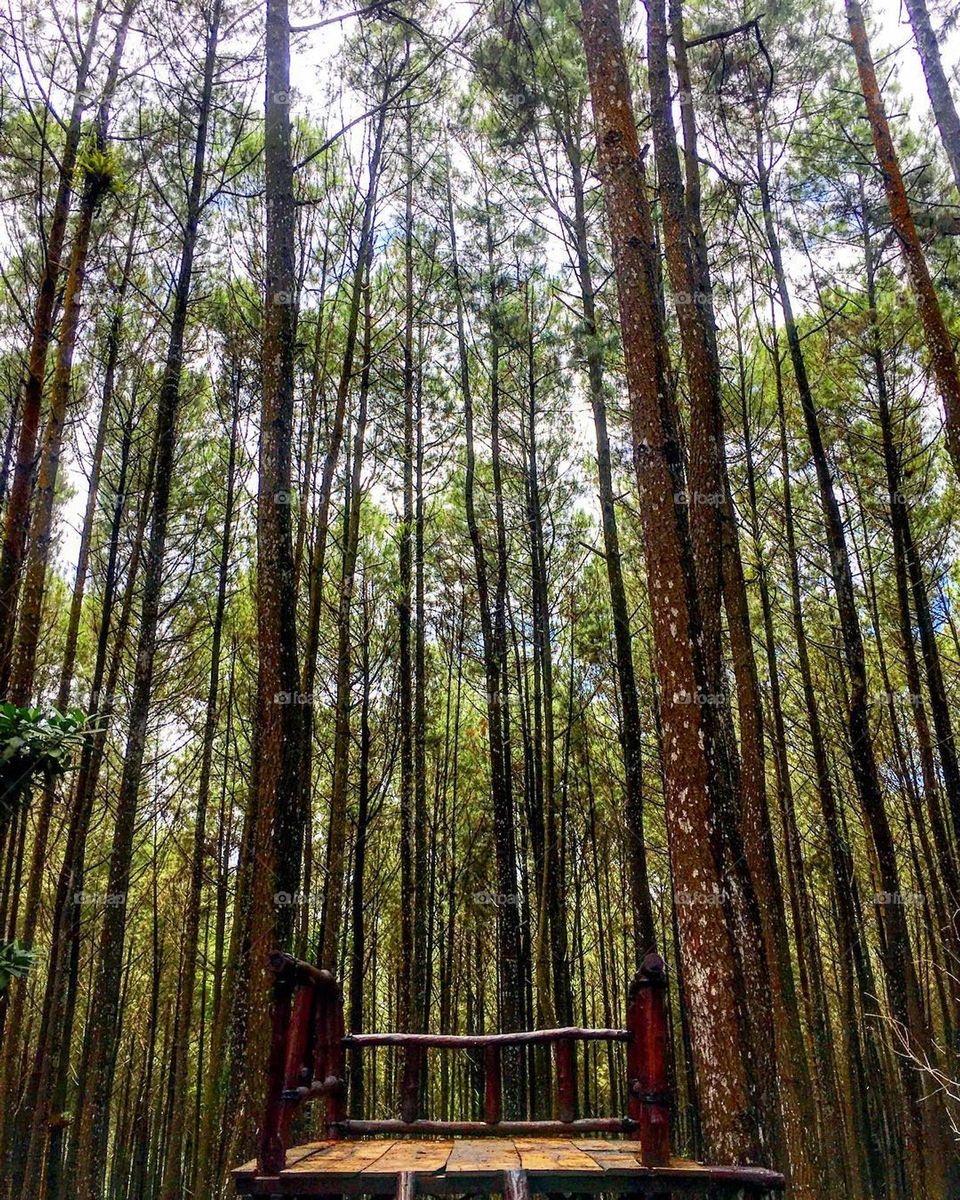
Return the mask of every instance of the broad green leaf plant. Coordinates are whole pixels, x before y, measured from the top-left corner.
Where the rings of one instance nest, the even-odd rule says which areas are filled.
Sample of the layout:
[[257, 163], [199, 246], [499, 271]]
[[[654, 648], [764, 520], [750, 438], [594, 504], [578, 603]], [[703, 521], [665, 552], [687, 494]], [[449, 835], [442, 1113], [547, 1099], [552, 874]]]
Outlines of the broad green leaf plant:
[[20, 805], [26, 802], [32, 782], [41, 775], [58, 776], [65, 773], [86, 732], [86, 717], [79, 709], [62, 714], [56, 709], [26, 708], [3, 702], [0, 706], [0, 827], [7, 823]]

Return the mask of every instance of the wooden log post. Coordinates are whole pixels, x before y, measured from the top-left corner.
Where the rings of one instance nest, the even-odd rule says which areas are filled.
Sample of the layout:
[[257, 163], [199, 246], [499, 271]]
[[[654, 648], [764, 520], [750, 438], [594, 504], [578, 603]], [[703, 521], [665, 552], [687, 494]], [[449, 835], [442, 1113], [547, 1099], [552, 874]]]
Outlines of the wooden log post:
[[530, 1200], [529, 1182], [526, 1172], [522, 1170], [509, 1170], [504, 1173], [503, 1188], [504, 1200]]
[[408, 1042], [404, 1049], [404, 1063], [401, 1090], [401, 1117], [406, 1122], [413, 1122], [418, 1118], [421, 1086], [422, 1063], [425, 1049], [415, 1042]]
[[264, 1115], [259, 1137], [257, 1154], [258, 1172], [264, 1175], [276, 1175], [284, 1168], [286, 1151], [285, 1136], [287, 1121], [285, 1111], [289, 1106], [283, 1099], [288, 1052], [288, 1037], [291, 1021], [291, 1001], [297, 981], [297, 973], [294, 961], [283, 955], [271, 955], [268, 961], [268, 968], [274, 972], [271, 1002], [271, 1038], [267, 1069], [267, 1095]]
[[333, 1141], [342, 1136], [340, 1126], [347, 1118], [345, 1028], [342, 993], [339, 985], [331, 974], [324, 972], [326, 978], [322, 987], [318, 988], [318, 1009], [315, 1022], [317, 1028], [318, 1038], [322, 1038], [323, 1058], [317, 1061], [314, 1071], [315, 1077], [322, 1081], [325, 1110], [324, 1137]]
[[554, 1044], [554, 1051], [557, 1086], [557, 1116], [562, 1123], [570, 1123], [576, 1119], [576, 1085], [575, 1044], [573, 1040], [568, 1038], [560, 1038]]
[[291, 1017], [287, 1035], [287, 1049], [285, 1061], [283, 1090], [281, 1097], [283, 1103], [280, 1114], [279, 1131], [284, 1151], [289, 1143], [289, 1133], [295, 1110], [312, 1081], [313, 1075], [312, 1050], [310, 1043], [315, 1002], [315, 989], [311, 981], [301, 979], [296, 986], [293, 997]]
[[671, 1153], [670, 1136], [670, 1098], [667, 1068], [668, 1033], [667, 1028], [666, 997], [667, 980], [664, 961], [652, 951], [644, 959], [641, 967], [628, 988], [627, 1028], [631, 1035], [627, 1049], [628, 1071], [628, 1115], [638, 1128], [644, 1164], [659, 1165], [669, 1162]]
[[484, 1047], [484, 1122], [490, 1125], [494, 1125], [500, 1122], [502, 1114], [502, 1096], [501, 1051], [499, 1046], [491, 1044]]

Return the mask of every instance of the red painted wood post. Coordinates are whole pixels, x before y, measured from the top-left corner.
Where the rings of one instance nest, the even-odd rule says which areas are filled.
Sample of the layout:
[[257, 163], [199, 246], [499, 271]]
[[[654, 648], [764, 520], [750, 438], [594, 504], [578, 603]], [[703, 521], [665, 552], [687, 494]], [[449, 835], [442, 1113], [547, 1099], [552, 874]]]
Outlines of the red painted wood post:
[[339, 1126], [347, 1117], [346, 1076], [346, 1057], [344, 1044], [345, 1028], [342, 993], [338, 982], [330, 975], [326, 987], [326, 1055], [323, 1079], [326, 1086], [325, 1097], [326, 1119], [326, 1138], [336, 1139], [341, 1136]]
[[285, 956], [271, 955], [268, 961], [268, 968], [274, 972], [271, 1005], [271, 1038], [267, 1069], [268, 1084], [265, 1110], [259, 1138], [257, 1155], [258, 1173], [262, 1175], [277, 1175], [285, 1166], [285, 1108], [289, 1107], [283, 1099], [288, 1045], [288, 1034], [291, 1018], [291, 1001], [297, 978], [295, 963]]
[[492, 1125], [500, 1122], [502, 1105], [501, 1092], [501, 1053], [498, 1045], [487, 1045], [484, 1049], [484, 1122]]
[[309, 1044], [315, 1001], [314, 985], [309, 981], [301, 978], [294, 993], [291, 1017], [287, 1035], [287, 1048], [284, 1071], [283, 1105], [280, 1116], [279, 1130], [283, 1147], [287, 1146], [290, 1126], [299, 1100], [292, 1095], [297, 1088], [311, 1085], [313, 1075], [312, 1051]]
[[313, 1053], [313, 1079], [322, 1081], [328, 1077], [330, 1057], [329, 1050], [329, 989], [322, 984], [315, 987]]
[[557, 1113], [559, 1120], [565, 1123], [572, 1122], [576, 1116], [576, 1088], [575, 1045], [573, 1039], [561, 1038], [554, 1042], [554, 1052], [557, 1083], [557, 1094], [558, 1102]]
[[638, 1126], [644, 1164], [653, 1165], [667, 1163], [671, 1157], [670, 1134], [670, 1098], [668, 1081], [666, 991], [667, 985], [664, 961], [655, 952], [647, 954], [640, 969], [628, 988], [627, 1027], [631, 1035], [627, 1050], [628, 1068], [628, 1115]]

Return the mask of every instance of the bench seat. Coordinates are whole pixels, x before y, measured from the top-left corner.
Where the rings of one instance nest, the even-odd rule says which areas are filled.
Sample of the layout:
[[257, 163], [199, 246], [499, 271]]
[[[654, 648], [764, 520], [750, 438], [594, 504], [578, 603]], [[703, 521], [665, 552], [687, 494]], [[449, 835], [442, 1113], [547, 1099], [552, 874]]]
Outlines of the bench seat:
[[[572, 1027], [487, 1033], [345, 1032], [342, 992], [332, 973], [276, 951], [267, 960], [274, 975], [266, 1101], [258, 1139], [258, 1158], [232, 1172], [235, 1191], [240, 1195], [302, 1198], [388, 1195], [407, 1200], [423, 1195], [474, 1197], [498, 1193], [506, 1200], [529, 1200], [531, 1194], [621, 1194], [658, 1200], [687, 1196], [723, 1200], [758, 1200], [783, 1190], [784, 1177], [770, 1170], [750, 1166], [706, 1165], [674, 1157], [671, 1150], [668, 1052], [667, 983], [663, 961], [651, 951], [628, 988], [625, 1029], [594, 1029]], [[481, 1075], [483, 1120], [432, 1120], [421, 1116], [427, 1057], [427, 1050], [470, 1050]], [[599, 1041], [624, 1046], [626, 1114], [607, 1116], [580, 1112], [576, 1043]], [[363, 1096], [352, 1098], [359, 1112], [352, 1118], [346, 1054], [392, 1047], [399, 1052], [399, 1116], [363, 1119]], [[552, 1113], [551, 1119], [529, 1119], [522, 1111], [505, 1119], [504, 1080], [513, 1069], [505, 1056], [535, 1046], [550, 1054], [548, 1071], [540, 1064], [537, 1087], [554, 1093], [551, 1104], [540, 1094], [538, 1108]], [[313, 1127], [324, 1140], [290, 1147], [297, 1109], [312, 1100], [322, 1103], [322, 1114]]]
[[531, 1193], [589, 1193], [628, 1192], [636, 1196], [692, 1195], [761, 1197], [783, 1190], [783, 1176], [757, 1167], [710, 1166], [676, 1158], [661, 1166], [642, 1165], [639, 1141], [590, 1138], [512, 1138], [495, 1136], [483, 1138], [334, 1140], [314, 1142], [288, 1150], [285, 1168], [277, 1175], [259, 1175], [256, 1160], [234, 1170], [233, 1177], [238, 1194], [300, 1196], [383, 1194], [407, 1198], [416, 1195], [458, 1195], [497, 1192], [521, 1200]]

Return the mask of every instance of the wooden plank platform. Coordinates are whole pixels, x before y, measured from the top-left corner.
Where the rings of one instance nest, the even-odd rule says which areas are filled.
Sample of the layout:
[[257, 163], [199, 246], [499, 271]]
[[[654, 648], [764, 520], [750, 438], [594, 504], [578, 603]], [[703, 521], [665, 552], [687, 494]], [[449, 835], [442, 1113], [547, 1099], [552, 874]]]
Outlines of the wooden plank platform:
[[400, 1192], [424, 1195], [463, 1195], [479, 1192], [503, 1193], [507, 1173], [524, 1181], [529, 1192], [594, 1193], [628, 1192], [638, 1197], [694, 1196], [759, 1198], [783, 1191], [782, 1175], [756, 1167], [715, 1167], [677, 1158], [663, 1166], [643, 1166], [639, 1141], [578, 1138], [499, 1138], [473, 1139], [386, 1139], [321, 1141], [290, 1149], [286, 1167], [278, 1176], [257, 1176], [255, 1163], [247, 1163], [232, 1173], [239, 1194], [306, 1197], [344, 1195], [395, 1195]]

